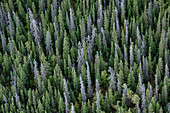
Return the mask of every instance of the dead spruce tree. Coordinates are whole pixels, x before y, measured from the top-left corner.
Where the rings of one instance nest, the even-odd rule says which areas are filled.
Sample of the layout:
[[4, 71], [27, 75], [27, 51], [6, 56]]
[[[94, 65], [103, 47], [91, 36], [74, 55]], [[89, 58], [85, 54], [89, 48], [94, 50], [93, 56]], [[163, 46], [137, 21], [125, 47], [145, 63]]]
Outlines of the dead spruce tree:
[[87, 97], [86, 96], [85, 89], [81, 75], [80, 76], [80, 80], [81, 90], [81, 94], [83, 102], [86, 102]]
[[70, 26], [70, 21], [67, 10], [66, 12], [66, 20], [68, 28], [71, 29]]
[[75, 21], [74, 13], [73, 9], [70, 8], [70, 29], [72, 30], [76, 29], [75, 28], [74, 19]]
[[100, 95], [99, 91], [100, 87], [99, 89], [99, 83], [97, 78], [96, 80], [96, 94], [97, 100], [96, 101], [97, 109], [100, 113], [101, 110], [100, 101]]
[[155, 91], [156, 99], [158, 102], [158, 84], [157, 73], [155, 76]]
[[140, 48], [141, 44], [141, 38], [139, 28], [137, 25], [137, 36], [138, 48]]
[[82, 73], [81, 72], [81, 68], [85, 61], [84, 60], [84, 50], [81, 46], [81, 43], [79, 41], [78, 46], [79, 44], [78, 55], [77, 59], [78, 65], [78, 74]]
[[127, 46], [128, 44], [128, 24], [127, 20], [125, 20], [125, 25], [126, 29], [125, 40]]
[[87, 86], [88, 93], [88, 97], [91, 98], [93, 94], [93, 91], [91, 86], [91, 82], [90, 71], [88, 62], [86, 60], [87, 70], [87, 78], [88, 88]]
[[138, 49], [137, 54], [137, 63], [140, 64], [141, 62], [141, 56], [140, 49]]
[[17, 93], [15, 93], [15, 98], [17, 107], [19, 107], [19, 95], [18, 97]]
[[15, 33], [13, 21], [11, 17], [10, 13], [8, 13], [8, 28], [10, 35], [14, 36]]
[[4, 51], [8, 50], [7, 49], [7, 47], [5, 39], [1, 31], [0, 30], [1, 39], [3, 50]]
[[38, 71], [37, 66], [38, 65], [35, 59], [34, 60], [34, 77], [37, 83], [37, 74], [38, 76], [37, 71]]
[[116, 91], [116, 84], [114, 75], [115, 75], [113, 68], [109, 67], [108, 73], [109, 71], [110, 75], [110, 78], [109, 76], [110, 81], [109, 82], [109, 87], [113, 90], [111, 91]]
[[63, 79], [64, 81], [65, 93], [67, 98], [68, 104], [70, 101], [70, 92], [69, 94], [67, 83], [65, 78]]
[[119, 78], [119, 74], [117, 74], [117, 87], [119, 95], [120, 98], [121, 96], [121, 83]]
[[124, 45], [124, 61], [128, 61], [127, 52], [127, 50], [125, 44]]
[[142, 106], [141, 106], [144, 111], [145, 105], [145, 88], [144, 83], [141, 90], [142, 90]]
[[91, 16], [90, 14], [87, 18], [87, 27], [88, 35], [91, 35], [92, 31], [92, 23]]
[[98, 31], [101, 32], [101, 28], [103, 25], [103, 14], [102, 5], [100, 3], [98, 11], [98, 17], [97, 21]]
[[131, 43], [130, 48], [130, 66], [132, 69], [134, 61], [133, 54], [133, 47]]
[[46, 72], [45, 68], [42, 62], [41, 65], [41, 74], [43, 77], [43, 81], [45, 84]]
[[93, 53], [94, 41], [94, 37], [90, 37], [88, 34], [88, 38], [87, 36], [86, 40], [87, 47], [88, 59], [90, 63], [93, 59]]
[[142, 80], [140, 72], [138, 77], [139, 79], [139, 94], [141, 97], [142, 93]]
[[65, 109], [66, 113], [69, 113], [69, 104], [68, 99], [66, 93], [64, 93], [65, 103]]
[[75, 113], [73, 104], [72, 103], [71, 112], [71, 113]]
[[3, 100], [6, 104], [9, 109], [9, 105], [6, 97], [5, 96], [4, 94], [3, 96]]
[[45, 39], [46, 45], [46, 53], [48, 56], [50, 51], [53, 55], [53, 50], [51, 40], [51, 36], [49, 31], [47, 31], [46, 34], [46, 41]]
[[31, 31], [30, 32], [33, 37], [37, 47], [39, 42], [40, 44], [41, 39], [40, 41], [40, 37], [39, 33], [40, 35], [40, 30], [39, 29], [36, 21], [33, 16], [32, 12], [29, 8], [28, 11], [29, 11], [30, 25], [30, 29]]
[[149, 87], [149, 92], [150, 96], [149, 103], [151, 101], [153, 93], [151, 84]]
[[170, 78], [169, 73], [169, 69], [167, 63], [165, 66], [165, 76], [169, 76], [167, 77]]
[[10, 50], [10, 51], [13, 56], [14, 52], [13, 46], [9, 37], [8, 38], [9, 44], [8, 42]]

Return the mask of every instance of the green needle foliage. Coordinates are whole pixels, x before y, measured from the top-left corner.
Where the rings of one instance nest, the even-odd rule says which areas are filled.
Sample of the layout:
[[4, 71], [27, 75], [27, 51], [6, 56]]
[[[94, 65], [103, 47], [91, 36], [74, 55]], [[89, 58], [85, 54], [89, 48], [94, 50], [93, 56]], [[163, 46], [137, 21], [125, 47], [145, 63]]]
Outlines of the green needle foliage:
[[124, 113], [170, 113], [170, 22], [170, 6], [168, 0], [0, 0], [0, 113], [81, 113], [107, 113], [111, 112]]

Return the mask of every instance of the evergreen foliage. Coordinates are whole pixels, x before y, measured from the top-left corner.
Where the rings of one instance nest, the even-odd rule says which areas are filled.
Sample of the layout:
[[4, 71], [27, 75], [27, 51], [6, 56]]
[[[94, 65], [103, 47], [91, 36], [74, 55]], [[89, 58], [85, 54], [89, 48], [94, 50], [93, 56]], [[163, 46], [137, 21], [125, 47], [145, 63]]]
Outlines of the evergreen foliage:
[[169, 10], [170, 8], [168, 0], [77, 0], [1, 0], [0, 5], [0, 113], [81, 113], [108, 113], [112, 112], [123, 113], [170, 113], [170, 32]]

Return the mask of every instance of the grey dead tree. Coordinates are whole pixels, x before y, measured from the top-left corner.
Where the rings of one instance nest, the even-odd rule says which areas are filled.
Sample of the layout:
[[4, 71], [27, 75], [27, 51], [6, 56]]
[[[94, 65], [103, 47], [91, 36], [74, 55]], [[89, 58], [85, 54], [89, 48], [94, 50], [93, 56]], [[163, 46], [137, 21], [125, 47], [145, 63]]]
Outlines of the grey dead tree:
[[141, 56], [140, 49], [138, 49], [137, 54], [137, 63], [140, 64], [141, 62]]
[[1, 39], [3, 50], [4, 51], [8, 50], [7, 49], [7, 47], [5, 39], [1, 31], [0, 30]]
[[165, 55], [164, 59], [165, 57], [165, 61], [168, 65], [169, 61], [168, 63], [169, 59], [168, 61], [169, 57], [168, 59], [167, 49], [165, 49], [164, 55], [165, 53], [164, 57]]
[[166, 62], [165, 69], [165, 76], [169, 76], [167, 77], [170, 78], [169, 73], [169, 69], [167, 64]]
[[91, 38], [88, 34], [88, 38], [87, 36], [86, 41], [87, 48], [88, 58], [88, 59], [90, 63], [93, 59], [93, 52], [94, 44], [94, 40], [96, 28], [94, 28], [92, 32]]
[[168, 112], [170, 112], [170, 103], [168, 103]]
[[29, 8], [28, 11], [29, 11], [30, 25], [30, 29], [31, 31], [30, 32], [33, 37], [37, 47], [39, 42], [40, 44], [41, 39], [40, 41], [40, 37], [39, 33], [40, 35], [40, 30], [39, 29], [36, 21], [33, 16], [32, 12]]
[[46, 75], [46, 71], [44, 66], [42, 62], [41, 65], [41, 74], [43, 77], [43, 82], [45, 82]]
[[137, 36], [138, 48], [140, 48], [141, 44], [141, 39], [139, 27], [137, 25]]
[[103, 14], [102, 5], [100, 3], [98, 11], [98, 17], [97, 21], [98, 31], [101, 32], [101, 28], [103, 25]]
[[19, 107], [19, 95], [18, 97], [17, 93], [15, 93], [15, 98], [17, 107]]
[[124, 61], [128, 61], [127, 52], [127, 50], [125, 44], [124, 45]]
[[[3, 14], [2, 10], [0, 6], [0, 22], [1, 30], [4, 30], [4, 22], [5, 24], [4, 16], [4, 12]], [[1, 4], [2, 4], [2, 3], [1, 2]]]
[[151, 84], [150, 86], [149, 91], [150, 96], [149, 101], [151, 101], [153, 93]]
[[88, 59], [90, 63], [93, 59], [93, 53], [94, 41], [94, 37], [90, 37], [89, 34], [87, 38], [86, 39], [86, 43], [87, 47]]
[[120, 98], [121, 96], [121, 83], [119, 79], [119, 74], [117, 72], [117, 87], [119, 95]]
[[130, 67], [133, 67], [134, 60], [133, 55], [133, 48], [131, 43], [130, 48]]
[[146, 108], [145, 103], [145, 87], [143, 83], [142, 90], [142, 106], [141, 106], [144, 111], [145, 106]]
[[54, 8], [53, 4], [51, 4], [51, 14], [52, 22], [54, 22], [54, 16], [55, 18], [54, 11], [55, 11]]
[[157, 73], [155, 76], [155, 91], [156, 99], [158, 102], [158, 84]]
[[66, 113], [69, 113], [69, 104], [68, 99], [66, 93], [64, 93], [65, 103], [65, 105]]
[[53, 55], [53, 50], [52, 45], [50, 32], [48, 30], [46, 33], [46, 41], [45, 39], [46, 45], [46, 54], [49, 55], [49, 51], [50, 53], [50, 50]]
[[109, 67], [108, 73], [109, 71], [110, 75], [109, 79], [110, 79], [109, 83], [109, 87], [114, 91], [116, 91], [116, 85], [115, 78], [115, 74], [113, 68]]
[[92, 23], [91, 16], [90, 14], [87, 18], [87, 27], [88, 35], [91, 35], [92, 31]]
[[88, 88], [87, 86], [88, 93], [88, 97], [91, 98], [93, 94], [93, 91], [91, 86], [91, 82], [90, 71], [88, 62], [86, 60], [87, 70], [87, 78]]
[[120, 5], [120, 1], [119, 0], [115, 0], [116, 4], [116, 7], [118, 10], [119, 13]]
[[6, 104], [9, 109], [9, 105], [6, 97], [5, 96], [4, 94], [3, 96], [3, 100]]
[[81, 90], [81, 94], [83, 102], [86, 102], [87, 97], [86, 96], [85, 89], [81, 75], [80, 76], [80, 80]]
[[37, 71], [38, 71], [37, 66], [38, 65], [35, 59], [34, 60], [34, 77], [37, 83], [38, 78], [37, 80], [37, 76], [38, 74]]
[[74, 13], [73, 9], [70, 8], [70, 26], [71, 30], [74, 30], [75, 28], [74, 19], [75, 21]]
[[13, 46], [9, 37], [8, 38], [9, 44], [8, 42], [10, 50], [10, 51], [13, 56], [14, 52]]
[[69, 94], [67, 83], [65, 78], [63, 79], [64, 81], [65, 93], [67, 98], [68, 104], [70, 101], [70, 92]]
[[84, 63], [85, 63], [84, 58], [84, 50], [82, 46], [81, 48], [81, 43], [79, 41], [78, 46], [79, 44], [78, 55], [77, 59], [78, 65], [78, 74], [82, 73], [81, 72], [81, 68]]
[[73, 104], [72, 103], [71, 112], [71, 113], [75, 113]]
[[142, 80], [140, 72], [138, 77], [139, 79], [139, 94], [141, 97], [142, 93]]
[[67, 10], [66, 12], [66, 20], [68, 28], [71, 29], [70, 26], [70, 22]]
[[10, 35], [14, 35], [15, 34], [13, 21], [11, 17], [10, 13], [8, 13], [8, 28]]
[[100, 113], [101, 109], [100, 102], [100, 98], [99, 91], [97, 91], [96, 94], [97, 99], [96, 102], [97, 108], [99, 111]]
[[98, 79], [96, 79], [96, 95], [97, 99], [96, 102], [97, 108], [100, 112], [101, 109], [100, 104], [100, 98], [99, 91], [100, 89]]
[[128, 43], [128, 22], [129, 21], [125, 20], [125, 25], [126, 29], [125, 40], [127, 46]]

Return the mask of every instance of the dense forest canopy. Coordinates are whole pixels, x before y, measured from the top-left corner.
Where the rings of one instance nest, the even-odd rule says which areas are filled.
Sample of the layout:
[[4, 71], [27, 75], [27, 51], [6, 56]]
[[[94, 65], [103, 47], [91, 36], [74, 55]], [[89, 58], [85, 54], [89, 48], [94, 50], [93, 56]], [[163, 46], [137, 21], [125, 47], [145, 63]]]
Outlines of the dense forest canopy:
[[170, 4], [169, 0], [1, 0], [0, 5], [0, 113], [91, 113], [107, 113], [111, 112], [122, 113], [170, 113], [170, 76], [169, 72], [170, 66]]

